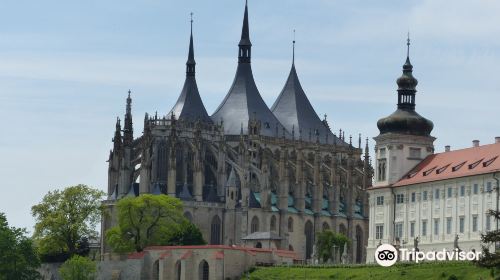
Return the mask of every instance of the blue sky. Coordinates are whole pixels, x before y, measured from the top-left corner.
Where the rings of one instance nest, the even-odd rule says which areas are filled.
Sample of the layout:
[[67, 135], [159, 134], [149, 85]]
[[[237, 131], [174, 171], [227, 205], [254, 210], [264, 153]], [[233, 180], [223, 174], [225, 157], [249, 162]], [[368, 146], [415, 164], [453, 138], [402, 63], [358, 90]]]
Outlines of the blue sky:
[[[144, 112], [165, 114], [171, 109], [183, 84], [189, 32], [189, 13], [194, 12], [194, 29], [198, 87], [210, 115], [223, 99], [233, 79], [237, 61], [237, 46], [241, 30], [244, 2], [231, 0], [203, 1], [130, 0], [44, 1], [2, 0], [0, 4], [0, 145], [2, 185], [0, 211], [5, 212], [12, 225], [32, 229], [31, 206], [40, 201], [49, 190], [82, 183], [105, 189], [107, 181], [107, 160], [116, 117], [124, 114], [126, 93], [131, 88], [136, 137], [142, 130]], [[296, 29], [296, 67], [303, 87], [319, 115], [326, 114], [335, 131], [341, 128], [349, 135], [377, 136], [376, 120], [393, 112], [396, 101], [396, 79], [400, 76], [406, 53], [406, 34], [410, 29], [412, 40], [410, 53], [415, 77], [419, 80], [416, 111], [433, 121], [436, 150], [441, 152], [448, 143], [454, 149], [469, 147], [473, 139], [480, 139], [482, 144], [492, 143], [495, 136], [500, 136], [498, 119], [500, 46], [500, 2], [492, 0], [472, 1], [449, 1], [437, 0], [405, 1], [249, 0], [249, 7], [253, 70], [257, 85], [267, 104], [271, 106], [282, 87], [290, 69], [292, 30]]]

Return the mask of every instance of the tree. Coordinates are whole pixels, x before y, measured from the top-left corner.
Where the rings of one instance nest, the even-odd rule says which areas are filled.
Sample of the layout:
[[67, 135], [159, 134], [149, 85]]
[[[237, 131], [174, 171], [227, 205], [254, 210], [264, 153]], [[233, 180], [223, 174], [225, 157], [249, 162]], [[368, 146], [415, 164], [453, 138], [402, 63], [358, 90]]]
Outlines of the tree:
[[79, 252], [85, 252], [84, 248], [80, 248], [85, 243], [85, 239], [97, 238], [98, 233], [95, 230], [101, 216], [100, 201], [105, 192], [83, 185], [77, 185], [68, 187], [61, 191], [59, 190], [51, 191], [43, 197], [42, 202], [32, 207], [32, 214], [36, 221], [35, 229], [33, 237], [37, 242], [41, 256], [48, 255], [61, 254], [67, 257], [70, 257]]
[[171, 238], [177, 233], [182, 230], [182, 227], [187, 221], [182, 214], [182, 204], [179, 199], [163, 195], [143, 194], [137, 197], [127, 197], [120, 199], [116, 205], [118, 216], [118, 225], [110, 229], [106, 233], [106, 239], [115, 252], [122, 252], [141, 251], [146, 247], [152, 245], [168, 245]]
[[340, 255], [343, 253], [344, 244], [348, 242], [348, 238], [344, 235], [340, 233], [336, 233], [330, 230], [326, 230], [318, 234], [317, 239], [316, 247], [317, 247], [318, 256], [323, 262], [327, 262], [329, 259], [333, 259], [334, 257], [332, 250], [333, 246], [335, 246], [340, 249], [338, 251]]
[[173, 233], [172, 234], [165, 245], [179, 246], [192, 245], [205, 245], [206, 243], [202, 236], [200, 230], [192, 223], [186, 220], [181, 226], [179, 230]]
[[32, 240], [26, 236], [26, 230], [13, 227], [9, 227], [6, 217], [4, 213], [0, 213], [0, 280], [14, 279], [23, 280], [40, 279], [40, 275], [36, 269], [40, 266], [40, 262], [33, 244]]
[[96, 273], [96, 263], [92, 261], [86, 257], [83, 257], [78, 255], [74, 255], [73, 257], [69, 259], [60, 267], [59, 272], [63, 280], [88, 280], [95, 279]]
[[[500, 252], [490, 252], [487, 246], [483, 246], [483, 252], [479, 261], [479, 264], [486, 267], [500, 269]], [[488, 245], [494, 243], [500, 242], [500, 230], [495, 229], [485, 233], [481, 235], [481, 239], [484, 244]], [[498, 221], [500, 218], [500, 212], [493, 210], [488, 210], [488, 214], [494, 217], [495, 221]]]

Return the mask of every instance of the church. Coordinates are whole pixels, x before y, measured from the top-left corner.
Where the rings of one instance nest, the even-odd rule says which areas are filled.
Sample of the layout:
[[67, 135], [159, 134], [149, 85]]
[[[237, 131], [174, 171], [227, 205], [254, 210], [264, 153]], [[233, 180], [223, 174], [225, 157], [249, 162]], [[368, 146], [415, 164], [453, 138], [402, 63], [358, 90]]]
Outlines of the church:
[[182, 199], [185, 217], [198, 226], [208, 244], [294, 251], [299, 262], [313, 259], [315, 236], [325, 229], [345, 234], [350, 240], [344, 260], [351, 263], [362, 263], [366, 261], [366, 248], [368, 237], [368, 204], [367, 189], [371, 184], [371, 167], [369, 163], [368, 142], [362, 150], [361, 137], [354, 146], [351, 135], [346, 139], [345, 132], [333, 133], [326, 120], [318, 116], [301, 85], [293, 58], [288, 78], [270, 109], [262, 99], [253, 77], [251, 63], [252, 52], [248, 8], [245, 4], [241, 38], [238, 45], [238, 62], [233, 82], [227, 94], [213, 114], [209, 115], [202, 101], [196, 81], [196, 67], [192, 27], [189, 45], [185, 81], [177, 101], [169, 112], [144, 116], [144, 130], [140, 136], [134, 137], [132, 113], [132, 99], [129, 91], [123, 123], [117, 119], [112, 148], [109, 155], [108, 184], [108, 197], [102, 204], [112, 213], [102, 221], [102, 257], [106, 257], [111, 251], [104, 238], [104, 232], [116, 223], [115, 203], [122, 198], [148, 193], [168, 195]]

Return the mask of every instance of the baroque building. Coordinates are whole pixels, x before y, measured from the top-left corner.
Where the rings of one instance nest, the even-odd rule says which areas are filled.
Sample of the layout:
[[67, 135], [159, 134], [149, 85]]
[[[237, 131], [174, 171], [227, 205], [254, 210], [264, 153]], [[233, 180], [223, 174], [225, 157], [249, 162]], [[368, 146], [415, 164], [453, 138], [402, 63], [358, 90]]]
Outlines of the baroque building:
[[488, 209], [498, 209], [498, 192], [500, 164], [500, 138], [496, 138], [494, 144], [480, 146], [476, 139], [472, 147], [453, 151], [447, 145], [443, 153], [434, 153], [434, 138], [431, 134], [433, 123], [415, 112], [415, 100], [417, 80], [413, 75], [413, 67], [410, 62], [409, 53], [410, 39], [407, 40], [408, 52], [402, 75], [397, 81], [397, 91], [398, 97], [397, 110], [389, 116], [379, 120], [377, 124], [380, 134], [373, 138], [376, 142], [375, 151], [376, 162], [373, 186], [368, 188], [369, 198], [369, 234], [367, 250], [367, 262], [374, 262], [374, 252], [380, 244], [391, 244], [398, 248], [415, 249], [421, 251], [452, 251], [457, 248], [466, 251], [481, 251], [481, 233], [497, 228], [499, 224], [493, 225], [493, 218], [488, 215]]
[[196, 67], [192, 28], [192, 21], [185, 81], [179, 97], [172, 109], [164, 116], [145, 114], [142, 136], [135, 138], [133, 132], [132, 113], [130, 91], [126, 103], [126, 111], [123, 126], [118, 118], [109, 159], [108, 199], [102, 203], [112, 212], [102, 223], [102, 251], [104, 258], [111, 250], [104, 240], [104, 232], [116, 223], [115, 204], [120, 198], [148, 193], [163, 194], [179, 198], [183, 201], [184, 215], [201, 229], [204, 239], [210, 244], [249, 246], [260, 248], [272, 248], [295, 251], [301, 260], [312, 259], [316, 234], [327, 229], [343, 233], [351, 240], [345, 256], [348, 262], [365, 262], [368, 224], [368, 200], [366, 190], [371, 184], [371, 168], [369, 164], [368, 143], [363, 153], [360, 137], [355, 148], [351, 137], [346, 141], [344, 132], [340, 131], [338, 136], [331, 131], [326, 119], [321, 120], [314, 110], [300, 84], [294, 62], [282, 91], [270, 109], [264, 102], [254, 81], [251, 65], [252, 46], [249, 30], [248, 9], [245, 5], [241, 38], [238, 45], [238, 63], [233, 83], [221, 104], [211, 116], [207, 113], [200, 96], [195, 77]]

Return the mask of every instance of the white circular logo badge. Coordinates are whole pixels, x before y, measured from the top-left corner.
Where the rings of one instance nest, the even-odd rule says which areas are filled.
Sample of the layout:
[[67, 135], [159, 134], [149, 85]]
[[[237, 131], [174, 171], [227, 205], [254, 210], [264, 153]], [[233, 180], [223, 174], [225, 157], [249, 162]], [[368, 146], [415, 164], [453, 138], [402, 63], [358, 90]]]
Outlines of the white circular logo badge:
[[397, 262], [398, 256], [397, 250], [392, 245], [388, 244], [382, 244], [376, 249], [375, 254], [375, 259], [378, 264], [382, 266], [387, 267], [391, 266]]

